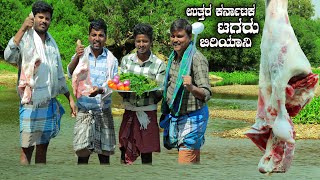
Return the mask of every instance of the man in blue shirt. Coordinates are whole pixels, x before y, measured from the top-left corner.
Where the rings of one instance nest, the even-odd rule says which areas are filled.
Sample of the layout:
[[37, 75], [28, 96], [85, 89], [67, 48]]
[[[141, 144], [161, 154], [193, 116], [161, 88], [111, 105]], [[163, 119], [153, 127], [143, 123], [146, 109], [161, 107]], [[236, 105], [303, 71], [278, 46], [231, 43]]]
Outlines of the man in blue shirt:
[[98, 153], [100, 164], [109, 164], [109, 155], [113, 155], [116, 144], [113, 117], [111, 111], [111, 91], [107, 86], [107, 81], [113, 78], [117, 73], [118, 61], [108, 49], [104, 47], [106, 40], [106, 23], [101, 19], [91, 21], [89, 28], [89, 39], [90, 45], [85, 48], [79, 42], [76, 48], [76, 52], [68, 66], [69, 77], [72, 75], [73, 87], [77, 100], [78, 113], [74, 131], [74, 139], [73, 143], [74, 149], [78, 157], [78, 164], [87, 164], [91, 153], [94, 152]]

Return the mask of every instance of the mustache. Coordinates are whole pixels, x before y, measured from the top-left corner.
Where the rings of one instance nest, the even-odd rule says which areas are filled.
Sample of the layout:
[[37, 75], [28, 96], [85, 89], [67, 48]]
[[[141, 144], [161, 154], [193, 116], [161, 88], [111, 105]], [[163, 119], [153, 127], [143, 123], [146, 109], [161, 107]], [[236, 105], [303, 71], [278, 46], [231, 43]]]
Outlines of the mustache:
[[180, 43], [178, 42], [173, 42], [172, 45], [180, 45]]

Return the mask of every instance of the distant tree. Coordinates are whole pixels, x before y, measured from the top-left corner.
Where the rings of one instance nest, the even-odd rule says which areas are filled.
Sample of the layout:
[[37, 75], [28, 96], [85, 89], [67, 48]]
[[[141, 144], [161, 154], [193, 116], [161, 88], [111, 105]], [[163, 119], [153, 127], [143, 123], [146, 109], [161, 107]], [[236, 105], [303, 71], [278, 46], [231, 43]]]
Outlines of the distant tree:
[[295, 32], [296, 36], [303, 51], [305, 55], [306, 55], [312, 66], [319, 66], [320, 64], [320, 55], [319, 57], [320, 46], [319, 41], [320, 43], [320, 35], [319, 31], [320, 25], [320, 21], [310, 19], [308, 20], [304, 19], [299, 16], [294, 16], [294, 15], [290, 17], [290, 21]]
[[49, 31], [56, 41], [58, 45], [61, 55], [62, 61], [64, 68], [69, 63], [72, 56], [75, 52], [76, 43], [77, 39], [81, 40], [83, 44], [88, 44], [88, 30], [89, 22], [83, 12], [79, 11], [76, 6], [72, 1], [49, 0], [46, 2], [51, 3], [54, 9], [52, 21], [50, 26]]
[[311, 0], [289, 0], [288, 3], [288, 12], [289, 16], [293, 15], [297, 15], [306, 19], [309, 19], [315, 15], [315, 10]]
[[[51, 26], [49, 31], [58, 43], [62, 58], [64, 67], [69, 63], [71, 57], [75, 51], [75, 43], [77, 39], [81, 39], [84, 45], [87, 45], [88, 31], [89, 22], [94, 19], [101, 18], [105, 20], [107, 25], [107, 47], [120, 59], [134, 48], [132, 33], [133, 26], [139, 23], [148, 23], [153, 26], [154, 34], [153, 52], [162, 57], [162, 59], [166, 59], [172, 49], [170, 42], [169, 31], [171, 23], [178, 18], [186, 18], [191, 23], [199, 21], [199, 17], [186, 17], [186, 7], [202, 7], [202, 3], [207, 7], [212, 3], [212, 17], [206, 17], [204, 21], [200, 21], [205, 25], [204, 31], [199, 35], [197, 45], [198, 49], [208, 58], [210, 70], [223, 70], [227, 71], [242, 70], [258, 70], [260, 59], [260, 45], [265, 15], [265, 0], [184, 0], [86, 0], [82, 1], [78, 0], [45, 0], [54, 7], [54, 12]], [[199, 38], [228, 38], [229, 34], [218, 34], [216, 25], [220, 22], [238, 22], [240, 17], [216, 17], [215, 10], [222, 2], [225, 7], [251, 7], [255, 4], [256, 10], [254, 18], [254, 22], [258, 23], [260, 28], [258, 34], [250, 35], [241, 34], [239, 35], [232, 34], [232, 38], [239, 38], [250, 37], [252, 41], [252, 48], [199, 48]], [[320, 19], [316, 20], [311, 19], [314, 13], [314, 8], [310, 0], [289, 0], [289, 10], [290, 21], [297, 36], [299, 42], [302, 49], [313, 66], [320, 66]], [[33, 0], [2, 0], [0, 3], [0, 15], [2, 20], [0, 22], [0, 50], [4, 50], [10, 38], [17, 32], [24, 20], [30, 12]], [[243, 22], [250, 22], [250, 17], [241, 17]]]
[[[24, 5], [19, 1], [11, 0], [8, 0], [4, 1], [0, 1], [0, 14], [1, 18], [0, 25], [0, 30], [1, 34], [0, 39], [0, 49], [4, 50], [10, 38], [18, 31], [25, 19], [28, 15], [30, 13], [25, 13], [25, 15], [23, 10], [25, 9]], [[31, 11], [31, 9], [28, 10]]]

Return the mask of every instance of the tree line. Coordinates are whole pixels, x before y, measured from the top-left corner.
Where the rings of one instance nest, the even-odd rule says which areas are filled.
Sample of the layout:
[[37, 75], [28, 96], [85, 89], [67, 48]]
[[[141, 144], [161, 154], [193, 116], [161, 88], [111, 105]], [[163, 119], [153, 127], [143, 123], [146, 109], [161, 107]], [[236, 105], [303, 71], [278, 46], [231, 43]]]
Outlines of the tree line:
[[[49, 31], [55, 39], [59, 47], [63, 62], [64, 68], [69, 62], [71, 57], [75, 52], [75, 43], [78, 38], [86, 45], [88, 45], [88, 30], [89, 22], [94, 19], [101, 18], [105, 20], [107, 25], [107, 46], [119, 59], [134, 49], [132, 30], [135, 24], [142, 22], [152, 24], [154, 31], [154, 35], [153, 52], [158, 55], [163, 59], [167, 58], [171, 51], [169, 29], [172, 22], [178, 18], [186, 18], [192, 23], [198, 21], [199, 17], [186, 17], [186, 9], [189, 7], [208, 7], [211, 2], [212, 6], [212, 17], [206, 17], [204, 21], [205, 29], [198, 37], [198, 46], [200, 38], [208, 38], [212, 37], [221, 38], [226, 38], [229, 36], [224, 34], [220, 35], [217, 31], [217, 24], [221, 22], [238, 22], [238, 17], [217, 17], [215, 14], [215, 8], [220, 7], [222, 2], [225, 7], [251, 7], [255, 3], [256, 10], [254, 18], [254, 22], [259, 23], [259, 33], [247, 35], [242, 34], [234, 36], [241, 39], [248, 36], [252, 42], [252, 48], [202, 48], [201, 52], [208, 58], [210, 71], [220, 71], [251, 70], [255, 71], [259, 69], [260, 55], [260, 45], [265, 15], [265, 0], [240, 0], [236, 1], [232, 0], [169, 0], [46, 0], [54, 7], [53, 18]], [[315, 11], [313, 6], [310, 0], [302, 0], [298, 1], [289, 1], [289, 7], [288, 9], [290, 20], [300, 45], [313, 67], [318, 67], [320, 63], [320, 19], [311, 19]], [[0, 50], [4, 50], [10, 38], [16, 33], [31, 10], [33, 0], [0, 0], [0, 15], [2, 19], [0, 22]], [[242, 17], [242, 22], [250, 22], [250, 17]]]

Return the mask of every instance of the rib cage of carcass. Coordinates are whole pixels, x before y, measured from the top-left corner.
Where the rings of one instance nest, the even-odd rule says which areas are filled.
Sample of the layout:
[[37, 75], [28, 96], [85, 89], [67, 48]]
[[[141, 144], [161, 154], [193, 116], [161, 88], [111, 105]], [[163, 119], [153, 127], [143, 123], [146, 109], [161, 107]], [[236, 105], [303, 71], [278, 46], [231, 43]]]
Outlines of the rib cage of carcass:
[[261, 57], [259, 77], [259, 86], [258, 109], [256, 117], [256, 122], [246, 134], [265, 154], [261, 159], [258, 166], [260, 172], [264, 173], [281, 172], [286, 172], [290, 166], [293, 158], [295, 143], [295, 132], [291, 117], [296, 116], [304, 106], [312, 100], [315, 89], [318, 83], [318, 75], [312, 73], [310, 64], [300, 47], [289, 20], [287, 10], [288, 4], [288, 0], [266, 0], [266, 13], [261, 45]]

